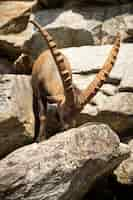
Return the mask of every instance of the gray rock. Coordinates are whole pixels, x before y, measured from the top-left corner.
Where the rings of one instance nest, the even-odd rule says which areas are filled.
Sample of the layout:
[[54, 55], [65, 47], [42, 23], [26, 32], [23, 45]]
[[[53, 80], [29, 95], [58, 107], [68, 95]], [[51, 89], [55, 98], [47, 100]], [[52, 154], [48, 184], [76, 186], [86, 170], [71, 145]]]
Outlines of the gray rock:
[[[129, 64], [128, 70], [124, 70], [124, 74], [121, 82], [119, 87], [119, 91], [132, 92], [133, 90], [133, 69], [132, 64]], [[128, 60], [127, 62], [129, 63]]]
[[15, 72], [14, 70], [13, 63], [11, 61], [4, 57], [0, 57], [0, 74], [9, 74]]
[[[94, 76], [97, 71], [101, 68], [110, 52], [112, 46], [110, 45], [103, 45], [101, 46], [87, 46], [76, 48], [67, 48], [62, 50], [62, 51], [68, 58], [72, 66], [72, 69], [73, 73], [80, 74], [84, 74], [85, 79], [87, 80], [87, 74], [89, 75], [93, 74]], [[114, 83], [115, 85], [115, 81], [118, 82], [123, 79], [124, 76], [128, 77], [129, 75], [132, 76], [132, 70], [133, 56], [132, 58], [133, 45], [131, 44], [123, 44], [122, 42], [120, 49], [116, 63], [111, 72], [109, 77], [110, 77], [107, 82]], [[129, 70], [129, 74], [128, 72]]]
[[0, 25], [0, 48], [1, 52], [0, 53], [5, 54], [11, 56], [11, 57], [20, 52], [20, 48], [23, 46], [24, 42], [25, 41], [31, 37], [32, 28], [31, 23], [27, 28], [27, 23], [30, 16], [30, 12], [29, 12], [34, 5], [35, 7], [36, 1], [2, 1], [0, 5], [0, 16], [1, 20]]
[[[56, 9], [44, 10], [38, 11], [34, 13], [35, 19], [51, 33], [57, 42], [59, 48], [72, 47], [88, 45], [111, 44], [113, 43], [115, 36], [118, 31], [122, 34], [122, 41], [128, 41], [131, 36], [129, 33], [129, 21], [127, 18], [131, 19], [132, 13], [133, 4], [128, 4], [126, 5], [112, 6], [108, 6], [102, 7], [94, 6], [75, 8], [73, 5], [71, 8], [67, 9], [60, 8]], [[24, 50], [30, 52], [35, 56], [39, 54], [42, 50], [47, 48], [46, 44], [38, 32], [35, 32], [24, 45]], [[130, 19], [130, 27], [132, 27], [132, 22]]]
[[121, 92], [123, 93], [118, 93], [115, 95], [111, 97], [109, 97], [107, 101], [102, 105], [101, 103], [101, 107], [99, 104], [98, 106], [99, 116], [99, 120], [105, 120], [106, 122], [106, 123], [110, 124], [111, 127], [120, 133], [127, 129], [132, 127], [133, 123], [133, 111], [132, 107], [133, 99], [133, 93], [127, 92]]
[[51, 0], [39, 0], [40, 3], [45, 6], [50, 8], [57, 7], [65, 1], [63, 0], [53, 0], [55, 1]]
[[102, 109], [101, 107], [101, 111], [105, 111], [109, 110], [111, 112], [122, 113], [126, 115], [132, 116], [133, 112], [133, 105], [132, 107], [133, 100], [133, 93], [123, 92], [122, 93], [118, 93], [115, 95], [111, 97], [110, 96], [107, 103], [106, 101], [106, 103], [103, 107]]
[[8, 153], [30, 141], [32, 141], [31, 140], [33, 136], [33, 124], [32, 101], [32, 92], [30, 84], [30, 78], [27, 76], [5, 75], [1, 75], [0, 78], [0, 157], [2, 157]]
[[[133, 61], [132, 60], [132, 44], [122, 44], [120, 50], [117, 61], [110, 74], [109, 78], [94, 98], [89, 102], [93, 105], [87, 105], [82, 112], [78, 120], [79, 124], [88, 121], [100, 121], [108, 124], [119, 133], [131, 127], [133, 123], [133, 112], [132, 107], [133, 97], [132, 90], [133, 92], [132, 76], [133, 78], [132, 65]], [[64, 49], [63, 51], [68, 57], [73, 68], [73, 76], [74, 82], [80, 89], [84, 89], [94, 79], [99, 67], [97, 66], [102, 66], [111, 46], [104, 46], [98, 47], [97, 46], [91, 47], [85, 47]], [[102, 88], [106, 87], [106, 91]], [[113, 89], [111, 93], [110, 88]], [[87, 55], [89, 51], [89, 56]], [[131, 59], [126, 59], [129, 57]], [[123, 91], [120, 93], [118, 92]], [[108, 87], [105, 86], [108, 85]]]
[[0, 199], [17, 200], [23, 199], [28, 200], [32, 199], [41, 200], [39, 199], [55, 200], [59, 199], [66, 200], [80, 200], [91, 187], [93, 185], [97, 178], [109, 173], [124, 159], [128, 157], [130, 151], [126, 148], [122, 149], [118, 138], [112, 130], [107, 127], [109, 126], [101, 125], [89, 124], [77, 129], [73, 129], [63, 133], [59, 134], [44, 142], [37, 144], [36, 143], [19, 149], [0, 161]]
[[70, 5], [68, 6], [72, 5], [70, 6], [74, 5], [78, 6], [81, 5], [79, 6], [85, 5], [89, 6], [91, 3], [104, 5], [105, 4], [119, 4], [131, 2], [131, 0], [92, 0], [94, 1], [90, 0], [66, 0], [68, 1], [62, 0], [54, 0], [56, 1], [48, 0], [39, 0], [42, 4], [43, 5], [46, 7], [52, 8], [53, 7], [57, 7], [63, 5], [65, 6], [68, 5], [66, 6]]
[[22, 1], [21, 2], [15, 1], [2, 1], [0, 5], [0, 15], [1, 19], [0, 26], [0, 35], [2, 34], [17, 33], [22, 31], [26, 28], [28, 19], [30, 15], [28, 12], [31, 8], [33, 5], [33, 3], [32, 2], [28, 2]]
[[129, 147], [131, 152], [130, 157], [122, 162], [117, 168], [114, 172], [115, 176], [116, 174], [117, 180], [118, 182], [122, 184], [133, 185], [133, 141], [132, 139], [129, 143]]
[[[94, 8], [90, 8], [92, 9], [82, 9], [77, 11], [70, 9], [71, 10], [58, 9], [54, 9], [42, 11], [35, 13], [35, 19], [43, 26], [45, 26], [55, 39], [57, 42], [59, 48], [69, 47], [74, 46], [82, 46], [92, 44], [96, 44], [94, 43], [100, 44], [99, 31], [100, 33], [101, 25], [101, 20], [103, 17], [103, 12], [101, 9], [97, 8], [97, 12], [94, 12]], [[42, 50], [47, 48], [47, 46], [44, 40], [38, 32], [35, 32], [28, 42], [26, 40], [24, 47], [25, 51], [31, 52], [34, 56], [35, 55], [39, 54]]]
[[111, 7], [107, 7], [105, 13], [105, 19], [102, 28], [101, 33], [102, 31], [102, 44], [109, 44], [113, 43], [114, 38], [115, 34], [119, 31], [120, 32], [122, 37], [122, 41], [129, 41], [127, 40], [131, 37], [129, 33], [128, 32], [129, 23], [127, 19], [128, 18], [130, 19], [132, 15], [133, 5], [133, 4], [125, 4], [127, 5], [115, 6]]

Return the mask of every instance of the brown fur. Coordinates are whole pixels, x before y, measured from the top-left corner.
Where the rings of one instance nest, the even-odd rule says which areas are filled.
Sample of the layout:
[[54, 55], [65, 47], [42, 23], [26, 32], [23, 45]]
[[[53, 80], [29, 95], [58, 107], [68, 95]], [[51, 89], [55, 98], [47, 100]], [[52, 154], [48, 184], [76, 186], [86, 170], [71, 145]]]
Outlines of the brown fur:
[[53, 102], [57, 104], [57, 108], [59, 119], [63, 129], [67, 129], [71, 127], [75, 126], [76, 115], [77, 115], [96, 93], [106, 79], [114, 64], [119, 50], [120, 44], [120, 34], [117, 35], [116, 40], [112, 49], [105, 63], [96, 77], [92, 82], [85, 90], [81, 91], [72, 84], [72, 76], [71, 67], [66, 57], [62, 53], [57, 50], [56, 45], [52, 38], [46, 30], [42, 29], [38, 23], [34, 21], [31, 21], [39, 30], [47, 42], [50, 50], [45, 51], [38, 57], [33, 66], [32, 75], [32, 82], [34, 101], [33, 105], [35, 116], [35, 140], [41, 140], [46, 138], [45, 128], [46, 122], [47, 102]]

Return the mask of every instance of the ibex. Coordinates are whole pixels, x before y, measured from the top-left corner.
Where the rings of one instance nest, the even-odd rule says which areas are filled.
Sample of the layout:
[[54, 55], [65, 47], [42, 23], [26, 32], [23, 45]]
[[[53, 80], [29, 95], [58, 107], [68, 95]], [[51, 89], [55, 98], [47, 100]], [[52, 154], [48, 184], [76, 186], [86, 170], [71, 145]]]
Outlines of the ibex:
[[45, 129], [46, 121], [47, 103], [52, 102], [57, 104], [57, 111], [60, 121], [63, 130], [65, 130], [71, 127], [76, 127], [76, 117], [81, 111], [84, 107], [97, 92], [107, 78], [112, 68], [115, 63], [120, 46], [120, 34], [118, 33], [115, 40], [114, 44], [109, 55], [101, 69], [94, 80], [89, 84], [86, 89], [82, 90], [78, 89], [72, 82], [72, 73], [70, 64], [65, 56], [57, 49], [56, 44], [53, 39], [48, 32], [44, 29], [34, 20], [29, 21], [37, 27], [48, 44], [49, 50], [44, 51], [36, 60], [34, 63], [32, 71], [32, 76], [33, 98], [33, 108], [35, 115], [35, 140], [39, 141], [46, 138], [46, 133]]

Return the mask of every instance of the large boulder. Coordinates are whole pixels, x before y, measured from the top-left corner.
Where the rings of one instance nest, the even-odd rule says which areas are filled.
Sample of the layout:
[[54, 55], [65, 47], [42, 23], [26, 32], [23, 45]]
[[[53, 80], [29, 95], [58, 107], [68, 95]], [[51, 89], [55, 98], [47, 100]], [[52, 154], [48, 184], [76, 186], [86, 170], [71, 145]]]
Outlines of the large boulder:
[[[93, 6], [78, 8], [73, 7], [68, 9], [64, 9], [58, 8], [59, 9], [42, 10], [35, 12], [34, 15], [35, 19], [51, 33], [55, 39], [57, 43], [59, 48], [62, 48], [76, 46], [92, 45], [107, 44], [112, 44], [114, 40], [116, 33], [119, 31], [121, 34], [122, 41], [130, 41], [131, 37], [133, 23], [131, 18], [132, 16], [133, 4], [126, 4], [128, 5], [113, 6], [109, 6], [103, 7]], [[24, 49], [33, 54], [34, 55], [39, 54], [43, 50], [47, 48], [47, 46], [44, 40], [38, 32], [34, 31], [33, 35], [27, 40], [24, 45]]]
[[24, 42], [25, 41], [31, 37], [32, 29], [31, 23], [27, 28], [27, 23], [30, 16], [30, 12], [29, 12], [36, 3], [36, 1], [1, 1], [0, 6], [0, 19], [1, 17], [0, 26], [0, 54], [4, 54], [9, 56], [12, 57], [21, 52], [21, 47], [23, 46]]
[[21, 146], [27, 143], [31, 142], [33, 135], [34, 132], [33, 127], [34, 117], [33, 119], [32, 104], [32, 90], [30, 84], [30, 77], [26, 76], [6, 75], [1, 75], [0, 78], [0, 157], [2, 157], [8, 153]]
[[129, 153], [129, 149], [121, 144], [117, 136], [109, 127], [102, 124], [97, 125], [93, 124], [88, 124], [81, 128], [73, 129], [57, 135], [48, 140], [38, 144], [36, 143], [19, 149], [12, 153], [2, 160], [0, 162], [0, 199], [17, 200], [23, 199], [27, 200], [34, 199], [38, 200], [42, 199], [53, 200], [71, 200], [69, 199], [80, 200], [85, 195], [99, 177], [101, 177], [106, 174], [110, 174], [115, 167], [124, 159], [128, 157]]
[[13, 67], [13, 63], [10, 59], [9, 61], [7, 57], [0, 57], [0, 74], [6, 74], [15, 73], [14, 66]]
[[[114, 173], [116, 176], [117, 180], [120, 184], [127, 185], [133, 185], [133, 139], [131, 139], [128, 144], [129, 144], [129, 147], [131, 152], [130, 157], [121, 163], [114, 172]], [[132, 130], [131, 131], [132, 133]]]
[[69, 6], [74, 4], [74, 5], [78, 6], [76, 5], [80, 6], [79, 5], [81, 6], [85, 4], [88, 5], [92, 4], [90, 3], [97, 4], [102, 4], [100, 5], [107, 4], [119, 4], [131, 2], [131, 0], [118, 0], [120, 1], [112, 0], [66, 0], [68, 1], [64, 0], [53, 0], [55, 1], [51, 0], [39, 0], [40, 3], [46, 7], [52, 8], [53, 7], [57, 7], [63, 5], [68, 6], [69, 4]]

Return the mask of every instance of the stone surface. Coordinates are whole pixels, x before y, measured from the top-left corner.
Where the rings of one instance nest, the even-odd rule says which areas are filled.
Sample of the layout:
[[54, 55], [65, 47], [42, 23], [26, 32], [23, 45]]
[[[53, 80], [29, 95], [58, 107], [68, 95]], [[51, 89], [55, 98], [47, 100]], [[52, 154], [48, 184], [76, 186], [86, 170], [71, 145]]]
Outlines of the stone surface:
[[131, 152], [130, 157], [121, 163], [118, 168], [114, 171], [115, 176], [116, 174], [117, 180], [118, 182], [122, 184], [133, 185], [133, 140], [131, 139], [129, 143], [129, 147]]
[[[132, 44], [122, 44], [120, 50], [117, 61], [110, 74], [109, 78], [97, 94], [91, 101], [91, 105], [87, 105], [82, 112], [77, 121], [79, 125], [87, 121], [100, 121], [108, 124], [119, 133], [120, 133], [129, 128], [132, 127], [133, 121], [133, 112], [132, 108], [133, 96], [132, 90], [133, 92], [132, 76], [133, 78], [132, 63], [133, 63], [131, 54], [133, 50]], [[84, 89], [94, 79], [99, 67], [97, 66], [101, 66], [104, 62], [105, 58], [108, 54], [112, 46], [104, 46], [98, 47], [96, 46], [92, 47], [88, 47], [72, 48], [64, 49], [63, 51], [68, 57], [73, 69], [73, 76], [74, 82], [80, 89]], [[106, 87], [106, 92], [103, 88], [108, 84], [108, 90]], [[110, 91], [110, 88], [113, 88], [113, 91]]]
[[30, 84], [30, 79], [28, 76], [24, 76], [8, 75], [1, 75], [0, 78], [0, 157], [2, 157], [8, 153], [21, 146], [27, 143], [32, 139], [33, 133], [33, 123], [32, 102], [32, 92]]
[[[100, 21], [103, 16], [103, 12], [99, 9], [97, 9], [97, 13], [95, 13], [93, 8], [89, 11], [84, 9], [80, 11], [69, 10], [55, 9], [47, 10], [43, 11], [39, 11], [35, 13], [35, 17], [37, 20], [41, 25], [46, 27], [49, 32], [50, 33], [51, 33], [57, 42], [59, 48], [69, 47], [74, 46], [81, 46], [90, 44], [94, 44], [94, 40], [98, 40], [100, 39], [96, 36], [100, 30], [101, 25], [101, 21]], [[32, 52], [32, 54], [39, 54], [42, 50], [47, 48], [47, 46], [44, 40], [39, 33], [35, 31], [35, 33], [30, 39], [30, 40], [25, 43], [24, 48], [28, 51]], [[98, 19], [96, 21], [95, 16], [95, 14]], [[93, 19], [89, 20], [90, 16]], [[87, 14], [87, 19], [86, 17]]]
[[[110, 45], [103, 45], [101, 46], [87, 46], [76, 48], [67, 48], [62, 50], [62, 51], [68, 58], [72, 66], [72, 70], [74, 74], [81, 74], [85, 75], [82, 77], [86, 77], [85, 79], [87, 82], [87, 74], [88, 76], [92, 74], [95, 75], [102, 66], [104, 63], [107, 57], [108, 56], [112, 46]], [[123, 79], [128, 79], [129, 75], [131, 77], [133, 73], [132, 70], [133, 56], [132, 58], [133, 45], [131, 44], [121, 44], [120, 50], [118, 56], [116, 63], [111, 72], [109, 77], [110, 77], [107, 82], [112, 83], [116, 83], [118, 84], [120, 80], [122, 80], [124, 76], [127, 76]]]
[[125, 15], [124, 19], [127, 29], [128, 34], [129, 32], [129, 35], [133, 36], [133, 15], [130, 15], [130, 17], [127, 13], [127, 15]]
[[[126, 4], [126, 5], [98, 7], [98, 6], [81, 7], [79, 8], [72, 7], [68, 9], [62, 9], [60, 8], [56, 9], [44, 10], [38, 11], [34, 13], [35, 19], [51, 33], [57, 42], [59, 48], [72, 47], [88, 45], [111, 44], [113, 43], [116, 33], [119, 31], [121, 34], [122, 41], [129, 41], [131, 37], [130, 31], [133, 24], [131, 19], [133, 11], [133, 4]], [[40, 53], [42, 50], [47, 48], [46, 44], [38, 32], [35, 31], [28, 41], [25, 42], [24, 49], [31, 52], [35, 55]], [[130, 25], [128, 24], [130, 20]]]
[[16, 72], [14, 70], [13, 62], [9, 60], [7, 59], [9, 58], [4, 57], [0, 57], [0, 74], [8, 74]]
[[101, 177], [106, 174], [109, 174], [123, 159], [127, 158], [129, 154], [129, 149], [121, 147], [119, 139], [111, 129], [104, 125], [88, 124], [78, 129], [73, 129], [57, 135], [46, 141], [38, 144], [35, 143], [19, 149], [12, 153], [4, 159], [0, 161], [0, 199], [17, 200], [23, 199], [28, 200], [32, 199], [41, 200], [39, 199], [55, 200], [59, 199], [66, 200], [80, 200], [95, 182], [97, 178]]
[[33, 6], [33, 2], [25, 1], [1, 1], [0, 8], [0, 19], [1, 17], [0, 26], [0, 35], [2, 34], [17, 33], [22, 31], [26, 28], [28, 19], [30, 14], [28, 14], [28, 12], [31, 8]]
[[31, 35], [32, 30], [32, 26], [30, 24], [27, 28], [27, 23], [30, 16], [30, 12], [29, 12], [31, 9], [36, 3], [36, 1], [1, 1], [0, 6], [0, 16], [1, 20], [0, 25], [0, 52], [1, 54], [5, 54], [11, 56], [15, 55], [14, 54], [19, 52], [25, 40], [29, 39], [29, 38]]
[[74, 5], [78, 6], [81, 5], [79, 6], [85, 5], [87, 6], [88, 4], [88, 6], [93, 3], [93, 4], [97, 5], [96, 4], [100, 5], [109, 4], [117, 4], [128, 3], [132, 1], [130, 0], [117, 0], [119, 1], [115, 0], [66, 0], [68, 1], [62, 0], [39, 0], [42, 4], [43, 5], [46, 7], [50, 7], [49, 8], [53, 7], [57, 7], [62, 5], [69, 6], [67, 5], [71, 6]]

